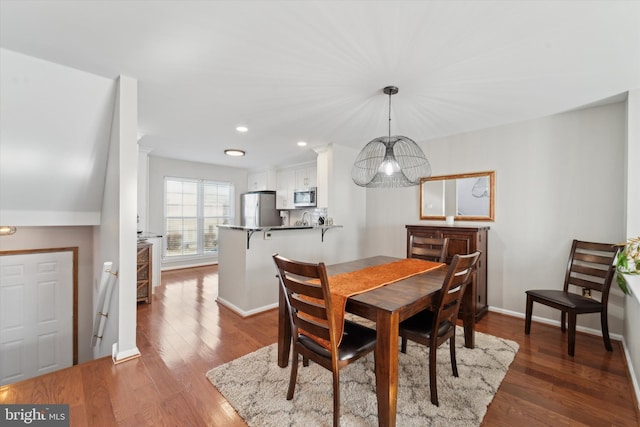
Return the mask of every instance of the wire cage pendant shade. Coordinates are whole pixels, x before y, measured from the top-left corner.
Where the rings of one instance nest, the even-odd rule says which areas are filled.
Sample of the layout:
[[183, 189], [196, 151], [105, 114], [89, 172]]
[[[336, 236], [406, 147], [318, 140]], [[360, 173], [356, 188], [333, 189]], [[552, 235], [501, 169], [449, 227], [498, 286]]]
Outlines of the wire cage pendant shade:
[[431, 167], [423, 151], [412, 139], [404, 136], [391, 136], [391, 95], [398, 93], [398, 87], [388, 86], [383, 89], [384, 93], [389, 95], [389, 135], [376, 138], [368, 143], [361, 151], [355, 160], [352, 170], [352, 179], [357, 185], [369, 188], [395, 188], [413, 186], [420, 184], [420, 178], [431, 176]]

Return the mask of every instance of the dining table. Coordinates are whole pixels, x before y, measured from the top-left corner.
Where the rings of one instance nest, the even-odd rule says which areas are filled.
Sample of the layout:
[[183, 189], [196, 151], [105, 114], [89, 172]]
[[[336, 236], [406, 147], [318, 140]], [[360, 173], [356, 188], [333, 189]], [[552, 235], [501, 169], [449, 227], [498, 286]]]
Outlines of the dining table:
[[[440, 267], [351, 296], [347, 299], [345, 311], [375, 322], [377, 337], [375, 352], [375, 371], [379, 426], [396, 426], [398, 377], [398, 341], [399, 323], [424, 309], [432, 308], [437, 302], [437, 298], [445, 278], [448, 266], [444, 264]], [[278, 365], [283, 368], [288, 366], [291, 342], [291, 328], [285, 298], [280, 288], [278, 316]], [[474, 348], [475, 317], [474, 313], [475, 289], [470, 283], [466, 288], [461, 308], [461, 316], [464, 329], [465, 347]], [[400, 258], [385, 256], [375, 256], [325, 266], [328, 276], [351, 272], [400, 260]]]

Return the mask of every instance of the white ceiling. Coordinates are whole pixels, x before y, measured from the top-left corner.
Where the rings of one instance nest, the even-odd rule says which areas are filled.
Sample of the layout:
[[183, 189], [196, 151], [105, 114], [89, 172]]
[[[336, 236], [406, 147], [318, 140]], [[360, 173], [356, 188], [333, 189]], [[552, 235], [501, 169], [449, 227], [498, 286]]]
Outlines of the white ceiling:
[[[399, 86], [399, 93], [392, 98], [392, 133], [406, 135], [417, 141], [540, 117], [572, 109], [640, 87], [640, 1], [196, 1], [0, 1], [0, 47], [110, 78], [125, 75], [138, 79], [140, 143], [152, 149], [152, 155], [249, 168], [297, 163], [313, 158], [312, 148], [334, 143], [359, 148], [375, 137], [387, 134], [388, 99], [381, 91], [385, 85]], [[247, 150], [244, 158], [225, 158], [223, 149], [232, 147]], [[242, 123], [250, 128], [248, 134], [238, 134], [234, 128]], [[306, 149], [295, 146], [300, 139], [308, 142]]]

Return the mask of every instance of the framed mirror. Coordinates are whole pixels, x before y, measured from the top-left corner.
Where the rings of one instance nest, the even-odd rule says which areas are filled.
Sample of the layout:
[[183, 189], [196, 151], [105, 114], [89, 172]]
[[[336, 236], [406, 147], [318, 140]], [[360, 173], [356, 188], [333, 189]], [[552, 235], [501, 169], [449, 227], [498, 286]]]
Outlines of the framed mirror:
[[420, 219], [431, 220], [443, 220], [448, 216], [453, 216], [456, 221], [493, 221], [495, 209], [495, 171], [480, 172], [451, 175], [435, 176], [420, 179]]

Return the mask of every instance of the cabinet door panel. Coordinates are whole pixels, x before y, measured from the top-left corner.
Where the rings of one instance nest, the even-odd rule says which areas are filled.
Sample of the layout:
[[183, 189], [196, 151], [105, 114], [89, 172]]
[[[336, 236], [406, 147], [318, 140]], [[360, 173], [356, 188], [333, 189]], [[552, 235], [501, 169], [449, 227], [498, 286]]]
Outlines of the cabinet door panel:
[[293, 171], [281, 171], [277, 173], [276, 205], [276, 209], [293, 209], [293, 193], [295, 185], [295, 177]]
[[447, 263], [451, 260], [455, 254], [468, 254], [474, 251], [472, 242], [473, 242], [472, 238], [469, 234], [451, 233], [447, 232], [443, 232], [441, 237], [445, 237], [449, 238]]

